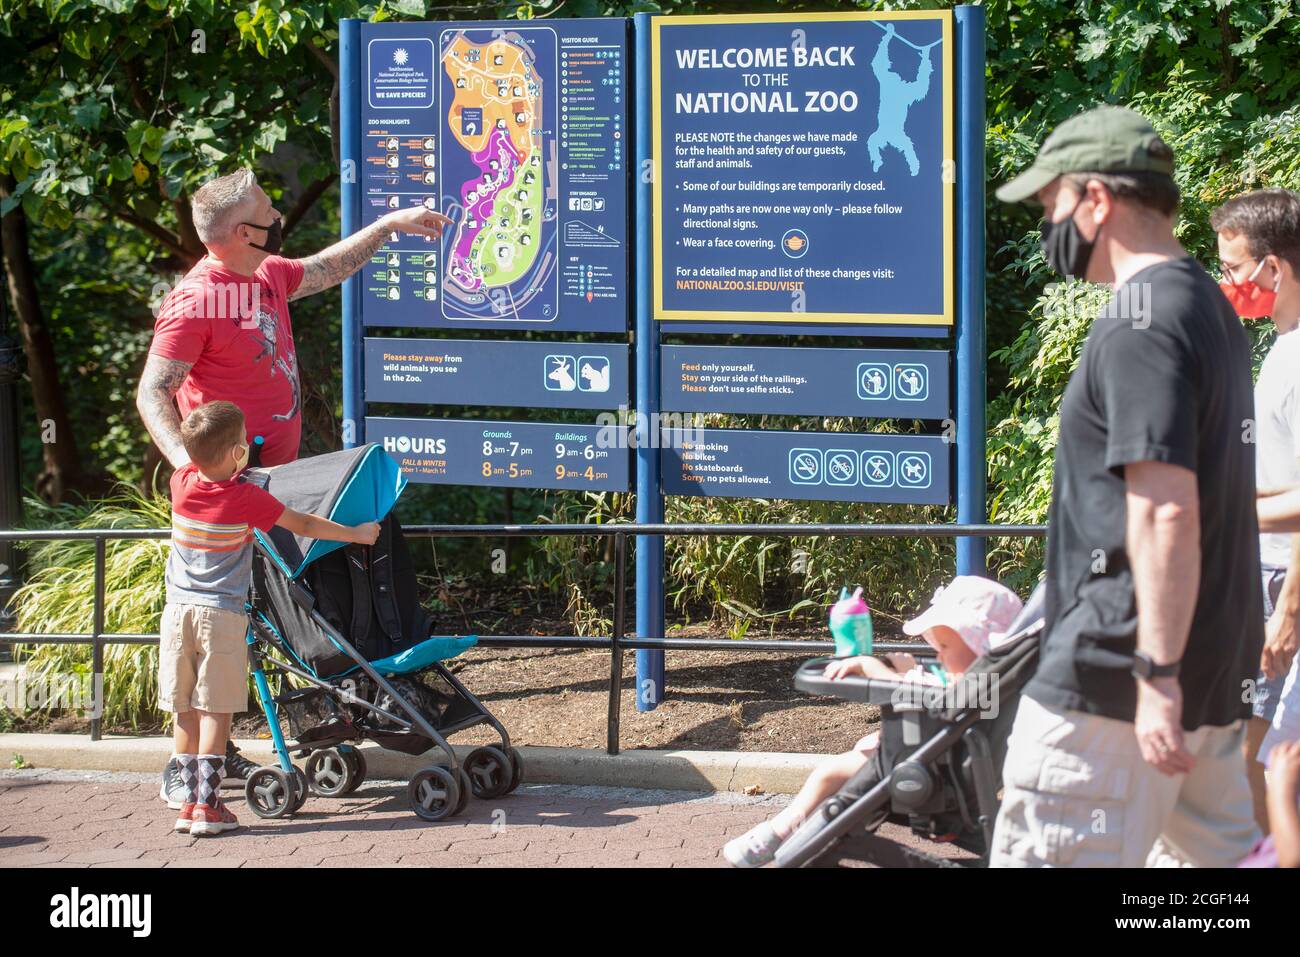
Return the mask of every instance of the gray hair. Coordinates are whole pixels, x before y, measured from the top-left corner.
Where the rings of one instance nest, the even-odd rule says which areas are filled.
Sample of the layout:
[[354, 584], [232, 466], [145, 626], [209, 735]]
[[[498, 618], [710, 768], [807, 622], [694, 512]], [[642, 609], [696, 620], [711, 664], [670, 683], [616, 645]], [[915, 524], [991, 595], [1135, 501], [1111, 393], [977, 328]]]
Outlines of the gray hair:
[[226, 240], [232, 233], [237, 223], [235, 217], [248, 201], [256, 184], [255, 174], [248, 168], [242, 168], [234, 172], [208, 181], [194, 194], [191, 203], [193, 222], [199, 238], [205, 245]]

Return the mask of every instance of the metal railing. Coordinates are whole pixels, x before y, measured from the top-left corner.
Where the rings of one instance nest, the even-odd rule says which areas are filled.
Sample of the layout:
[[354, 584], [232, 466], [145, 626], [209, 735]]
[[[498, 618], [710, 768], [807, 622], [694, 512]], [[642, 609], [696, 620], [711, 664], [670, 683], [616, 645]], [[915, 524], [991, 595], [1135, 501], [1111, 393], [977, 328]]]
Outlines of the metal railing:
[[[833, 642], [810, 640], [679, 638], [626, 635], [627, 539], [635, 536], [668, 537], [884, 537], [944, 538], [967, 537], [1033, 537], [1045, 534], [1047, 526], [972, 524], [663, 524], [613, 523], [609, 524], [451, 525], [414, 525], [402, 527], [408, 538], [475, 538], [614, 537], [614, 566], [612, 628], [609, 637], [512, 635], [479, 637], [479, 644], [488, 647], [547, 648], [608, 650], [611, 656], [608, 694], [607, 753], [619, 753], [620, 703], [625, 650], [737, 650], [749, 652], [793, 652], [813, 655], [833, 652]], [[0, 644], [89, 644], [92, 649], [92, 675], [102, 677], [104, 648], [111, 644], [158, 644], [158, 634], [105, 633], [106, 543], [111, 540], [170, 539], [170, 529], [57, 529], [49, 530], [0, 530], [0, 542], [94, 541], [92, 632], [59, 634], [0, 632]], [[915, 644], [876, 642], [874, 650], [882, 652], [915, 650]], [[96, 712], [90, 723], [90, 740], [100, 740], [103, 717]]]

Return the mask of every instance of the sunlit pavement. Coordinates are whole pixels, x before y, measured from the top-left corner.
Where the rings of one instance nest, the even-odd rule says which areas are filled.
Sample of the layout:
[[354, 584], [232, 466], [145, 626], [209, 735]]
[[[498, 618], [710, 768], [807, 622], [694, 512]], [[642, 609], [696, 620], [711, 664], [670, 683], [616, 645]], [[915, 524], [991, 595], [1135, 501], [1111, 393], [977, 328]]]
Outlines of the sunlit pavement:
[[242, 828], [210, 839], [172, 832], [175, 815], [159, 800], [156, 774], [27, 770], [0, 772], [0, 866], [120, 867], [205, 866], [240, 867], [335, 866], [423, 866], [726, 867], [719, 853], [722, 843], [778, 810], [788, 798], [596, 787], [525, 785], [507, 797], [486, 801], [471, 798], [463, 813], [440, 823], [424, 823], [408, 809], [405, 782], [375, 780], [343, 800], [310, 797], [297, 816], [280, 820], [260, 820], [247, 809], [241, 790], [223, 791]]

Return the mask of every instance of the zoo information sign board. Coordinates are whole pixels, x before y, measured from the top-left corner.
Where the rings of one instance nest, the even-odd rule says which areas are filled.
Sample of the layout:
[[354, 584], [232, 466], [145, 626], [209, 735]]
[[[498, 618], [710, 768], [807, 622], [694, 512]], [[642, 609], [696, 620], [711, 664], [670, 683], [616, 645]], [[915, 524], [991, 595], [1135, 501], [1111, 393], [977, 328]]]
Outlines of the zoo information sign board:
[[[361, 173], [350, 192], [352, 230], [404, 205], [425, 204], [455, 221], [439, 241], [395, 233], [351, 287], [348, 419], [392, 435], [366, 403], [612, 411], [632, 404], [645, 418], [662, 411], [946, 419], [954, 414], [948, 350], [662, 345], [659, 331], [765, 333], [777, 330], [944, 333], [957, 317], [955, 28], [950, 10], [743, 17], [637, 17], [633, 57], [625, 19], [348, 24], [345, 136]], [[835, 437], [727, 429], [728, 467], [745, 473], [745, 481], [718, 481], [656, 452], [652, 493], [747, 495], [755, 482], [771, 497], [934, 503], [951, 495], [952, 444], [900, 464], [892, 439], [856, 450], [851, 473]], [[352, 327], [625, 335], [632, 305], [647, 308], [651, 332], [637, 324], [636, 356], [649, 361], [630, 400], [632, 351], [623, 342], [362, 336]], [[497, 447], [477, 468], [409, 469], [415, 480], [499, 484], [501, 475], [540, 487], [574, 487], [534, 458], [548, 443], [528, 437], [531, 462], [501, 463]], [[630, 282], [630, 222], [645, 230], [636, 285]], [[631, 153], [653, 173], [629, 200]], [[562, 424], [483, 421], [485, 430], [558, 429]], [[635, 73], [638, 128], [630, 126], [628, 72]], [[428, 430], [455, 431], [450, 421], [428, 418]], [[624, 470], [610, 467], [600, 481], [618, 484]], [[802, 480], [816, 457], [818, 482]], [[884, 450], [888, 463], [860, 455]]]
[[367, 438], [382, 445], [399, 462], [408, 480], [434, 483], [529, 488], [541, 487], [589, 491], [624, 491], [630, 480], [626, 428], [616, 426], [560, 425], [548, 423], [437, 419], [372, 418], [367, 421]]
[[661, 405], [664, 410], [799, 415], [824, 415], [880, 418], [943, 419], [949, 415], [949, 352], [942, 350], [910, 350], [662, 345], [661, 350]]
[[949, 494], [946, 463], [950, 449], [940, 436], [730, 430], [724, 429], [672, 430], [662, 452], [664, 491], [671, 494], [840, 501], [948, 504]]
[[453, 218], [455, 226], [443, 241], [397, 233], [364, 272], [362, 302], [364, 325], [419, 328], [576, 330], [622, 332], [627, 328], [626, 25], [623, 20], [556, 20], [537, 25], [516, 21], [461, 23], [386, 22], [361, 24], [360, 168], [363, 227], [393, 209], [424, 204]]
[[[342, 234], [349, 235], [390, 210], [423, 203], [456, 221], [438, 242], [397, 235], [344, 290], [344, 440], [383, 442], [414, 481], [583, 490], [625, 490], [635, 477], [637, 521], [661, 523], [666, 494], [956, 505], [958, 522], [984, 522], [984, 11], [975, 5], [932, 11], [442, 23], [341, 21]], [[928, 420], [927, 434], [681, 428], [658, 430], [663, 411]], [[942, 348], [882, 349], [879, 341], [828, 348], [690, 344], [693, 333], [947, 339]], [[663, 636], [663, 540], [637, 538], [636, 634]], [[635, 407], [635, 442], [624, 427], [476, 418], [475, 408], [613, 410]], [[654, 707], [663, 692], [662, 653], [638, 651], [638, 709]], [[983, 569], [983, 541], [963, 536], [956, 543], [959, 575]], [[464, 418], [436, 417], [439, 406], [469, 406]]]
[[[372, 415], [366, 404], [614, 410], [629, 404], [628, 305], [627, 22], [623, 20], [559, 20], [543, 24], [514, 21], [443, 23], [345, 21], [341, 32], [344, 146], [360, 173], [344, 187], [344, 233], [374, 222], [392, 210], [423, 205], [454, 221], [439, 239], [396, 232], [345, 291], [345, 416], [365, 438], [383, 443], [413, 482], [622, 491], [631, 486], [627, 441], [597, 447], [595, 425]], [[613, 334], [621, 343], [362, 336], [360, 329], [384, 329]]]
[[763, 331], [763, 323], [951, 326], [954, 318], [954, 170], [952, 19], [947, 10], [869, 14], [796, 14], [742, 18], [727, 16], [657, 17], [651, 20], [653, 156], [657, 159], [653, 235], [655, 320], [726, 323], [726, 331]]

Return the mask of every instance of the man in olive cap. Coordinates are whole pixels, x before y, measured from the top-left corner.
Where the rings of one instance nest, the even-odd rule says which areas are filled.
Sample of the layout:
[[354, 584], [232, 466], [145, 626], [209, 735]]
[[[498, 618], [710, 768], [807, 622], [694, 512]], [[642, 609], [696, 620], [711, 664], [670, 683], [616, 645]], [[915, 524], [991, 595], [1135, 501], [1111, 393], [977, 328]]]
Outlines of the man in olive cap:
[[1043, 206], [1042, 246], [1049, 265], [1065, 276], [1111, 285], [1113, 296], [1094, 321], [1061, 405], [1047, 551], [1046, 616], [1039, 668], [1020, 699], [1004, 770], [1004, 799], [994, 832], [994, 866], [1134, 866], [1171, 857], [1203, 866], [1231, 866], [1247, 853], [1258, 836], [1241, 752], [1250, 680], [1254, 679], [1263, 640], [1251, 422], [1254, 416], [1249, 344], [1244, 328], [1214, 280], [1182, 249], [1172, 233], [1179, 200], [1171, 150], [1142, 116], [1106, 105], [1072, 118], [1053, 131], [1028, 169], [996, 192], [1004, 202], [1035, 200]]

